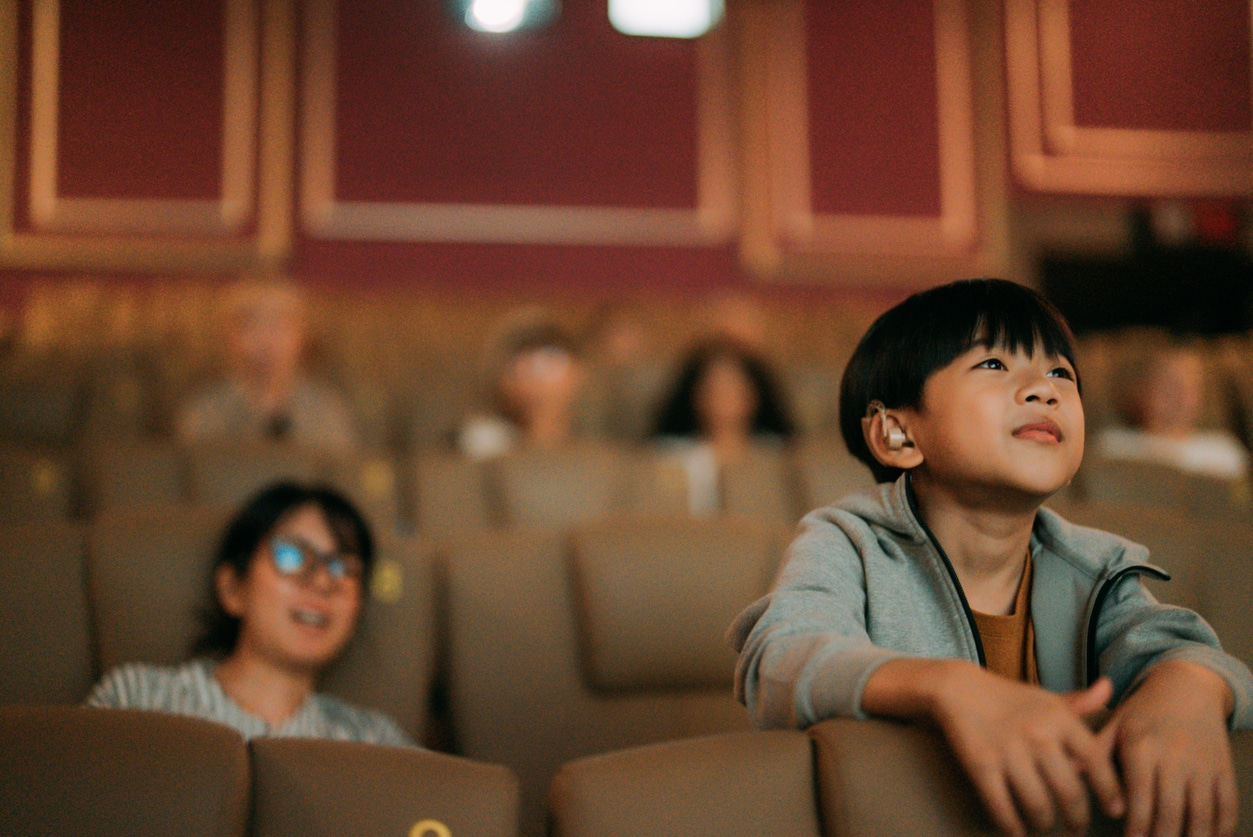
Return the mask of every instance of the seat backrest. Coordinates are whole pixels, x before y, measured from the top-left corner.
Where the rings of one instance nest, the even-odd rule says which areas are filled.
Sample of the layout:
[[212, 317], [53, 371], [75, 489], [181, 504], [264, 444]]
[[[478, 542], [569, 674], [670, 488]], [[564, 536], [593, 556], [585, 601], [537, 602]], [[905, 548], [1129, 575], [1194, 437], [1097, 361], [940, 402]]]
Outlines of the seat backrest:
[[250, 743], [254, 787], [251, 835], [255, 837], [275, 837], [298, 834], [386, 834], [416, 837], [448, 837], [452, 835], [482, 835], [486, 837], [512, 837], [518, 833], [518, 783], [508, 768], [415, 749], [309, 739], [257, 738]]
[[0, 521], [50, 520], [67, 519], [73, 511], [74, 483], [69, 458], [63, 453], [50, 450], [10, 445], [0, 445]]
[[834, 436], [825, 436], [800, 441], [792, 453], [797, 469], [802, 505], [805, 511], [831, 504], [850, 493], [873, 487], [874, 480], [868, 468], [861, 462], [848, 453], [842, 440]]
[[796, 498], [796, 482], [789, 459], [782, 448], [752, 446], [745, 459], [722, 466], [720, 478], [723, 510], [727, 513], [789, 523], [798, 519], [799, 504]]
[[690, 837], [757, 837], [817, 837], [821, 832], [815, 801], [811, 745], [804, 733], [792, 731], [734, 733], [661, 743], [583, 759], [564, 765], [552, 784], [549, 800], [554, 837], [605, 837], [611, 835], [663, 834]]
[[284, 444], [241, 444], [201, 443], [189, 447], [189, 494], [191, 502], [201, 505], [235, 509], [266, 485], [281, 480], [292, 480], [309, 484], [321, 477], [326, 469], [325, 456], [319, 452], [297, 446]]
[[1145, 584], [1159, 600], [1189, 608], [1205, 614], [1209, 609], [1206, 600], [1206, 578], [1215, 564], [1205, 536], [1210, 527], [1200, 525], [1193, 516], [1167, 508], [1135, 506], [1123, 503], [1084, 502], [1065, 506], [1061, 513], [1071, 522], [1107, 531], [1148, 547], [1150, 561], [1168, 571], [1172, 577], [1168, 583], [1145, 577]]
[[539, 527], [561, 527], [595, 520], [626, 508], [629, 490], [626, 458], [621, 450], [602, 444], [585, 443], [553, 451], [520, 451], [512, 453], [492, 463], [491, 468], [497, 479], [504, 520], [509, 525]]
[[[668, 689], [597, 689], [586, 679], [582, 656], [575, 587], [566, 538], [552, 533], [516, 530], [483, 534], [449, 543], [445, 550], [448, 629], [450, 708], [460, 751], [470, 757], [507, 765], [517, 772], [522, 784], [524, 834], [542, 834], [544, 794], [553, 775], [563, 762], [587, 755], [655, 741], [749, 728], [748, 714], [733, 698], [730, 688], [709, 688], [707, 679], [701, 681], [702, 688]], [[662, 625], [651, 632], [659, 637], [665, 629]]]
[[65, 834], [186, 835], [190, 837], [237, 837], [245, 833], [248, 814], [250, 776], [246, 746], [239, 735], [225, 726], [182, 716], [126, 710], [106, 710], [71, 707], [0, 707], [0, 834]]
[[397, 464], [390, 456], [378, 453], [364, 453], [355, 455], [327, 457], [321, 477], [351, 501], [369, 521], [372, 530], [379, 533], [395, 531], [401, 514], [398, 480], [399, 476]]
[[172, 666], [186, 658], [199, 631], [199, 614], [209, 601], [213, 555], [227, 519], [224, 512], [195, 507], [123, 512], [101, 515], [91, 527], [88, 548], [89, 588], [101, 672], [134, 660]]
[[392, 536], [380, 538], [362, 618], [346, 651], [325, 673], [320, 688], [356, 704], [383, 711], [420, 742], [425, 731], [437, 641], [437, 631], [434, 558], [426, 542]]
[[[1253, 589], [1253, 525], [1247, 524], [1209, 530], [1202, 546], [1208, 559], [1204, 595], [1205, 609], [1202, 613], [1214, 628], [1227, 651], [1253, 667], [1253, 610], [1250, 606], [1250, 593]], [[1244, 809], [1253, 812], [1253, 807]]]
[[182, 450], [172, 442], [99, 441], [84, 451], [82, 469], [86, 503], [90, 514], [123, 510], [140, 510], [177, 505], [188, 500], [186, 462]]
[[725, 629], [742, 609], [765, 592], [775, 572], [782, 546], [780, 530], [733, 518], [715, 521], [674, 519], [657, 521], [615, 520], [578, 528], [572, 536], [571, 562], [585, 678], [594, 689], [609, 690], [731, 688], [736, 655], [724, 638]]
[[497, 523], [499, 515], [489, 494], [484, 465], [457, 455], [444, 453], [427, 453], [415, 457], [409, 469], [412, 479], [411, 501], [409, 505], [409, 516], [422, 536], [436, 538], [473, 532], [489, 528]]
[[1087, 459], [1076, 479], [1086, 499], [1092, 501], [1147, 507], [1163, 508], [1208, 518], [1246, 517], [1253, 509], [1249, 501], [1249, 490], [1246, 483], [1186, 473], [1168, 465], [1138, 461], [1105, 459], [1093, 456]]
[[0, 703], [78, 703], [86, 694], [94, 677], [84, 562], [85, 535], [79, 525], [63, 522], [6, 525], [0, 533], [0, 609], [5, 615], [5, 629], [0, 632]]
[[0, 372], [0, 439], [10, 443], [64, 445], [70, 442], [79, 423], [82, 406], [82, 381], [75, 371], [56, 371], [59, 361], [41, 359], [33, 362], [30, 368], [16, 369], [6, 368]]

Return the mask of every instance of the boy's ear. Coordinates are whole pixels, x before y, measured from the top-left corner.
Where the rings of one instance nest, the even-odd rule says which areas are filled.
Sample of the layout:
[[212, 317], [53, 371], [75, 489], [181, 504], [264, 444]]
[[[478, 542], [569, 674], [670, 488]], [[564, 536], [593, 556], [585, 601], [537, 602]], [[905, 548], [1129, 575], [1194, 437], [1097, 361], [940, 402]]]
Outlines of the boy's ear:
[[908, 411], [880, 409], [862, 419], [863, 434], [866, 444], [874, 458], [882, 465], [903, 470], [909, 470], [922, 463], [924, 459], [922, 452], [915, 446], [908, 429]]

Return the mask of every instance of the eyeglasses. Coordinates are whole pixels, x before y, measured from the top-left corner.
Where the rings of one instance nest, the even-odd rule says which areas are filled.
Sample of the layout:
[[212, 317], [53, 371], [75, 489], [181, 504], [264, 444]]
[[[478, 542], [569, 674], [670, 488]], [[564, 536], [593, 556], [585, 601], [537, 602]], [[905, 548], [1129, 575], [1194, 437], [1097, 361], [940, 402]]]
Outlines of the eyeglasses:
[[313, 577], [319, 565], [324, 567], [329, 577], [337, 581], [347, 579], [360, 580], [364, 571], [364, 566], [360, 557], [352, 554], [322, 553], [303, 541], [276, 536], [271, 539], [270, 550], [274, 566], [279, 573], [285, 576], [307, 581]]

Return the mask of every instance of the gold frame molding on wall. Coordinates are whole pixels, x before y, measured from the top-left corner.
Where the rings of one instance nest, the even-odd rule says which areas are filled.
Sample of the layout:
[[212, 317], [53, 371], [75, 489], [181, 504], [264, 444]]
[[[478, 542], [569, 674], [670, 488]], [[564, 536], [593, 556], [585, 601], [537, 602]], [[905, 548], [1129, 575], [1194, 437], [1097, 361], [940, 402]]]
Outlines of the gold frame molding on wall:
[[302, 101], [302, 140], [300, 218], [304, 231], [316, 238], [373, 241], [631, 245], [710, 245], [728, 242], [734, 232], [738, 213], [735, 181], [732, 103], [729, 98], [730, 58], [726, 26], [720, 26], [698, 42], [698, 137], [697, 206], [692, 209], [388, 202], [342, 201], [335, 197], [335, 0], [310, 0], [305, 5]]
[[32, 0], [31, 144], [29, 209], [32, 227], [39, 231], [129, 234], [162, 234], [229, 235], [238, 232], [252, 214], [256, 149], [258, 50], [258, 14], [255, 0], [224, 0], [225, 18], [222, 175], [222, 193], [218, 200], [64, 198], [57, 193], [59, 76], [60, 0]]
[[1085, 128], [1074, 124], [1069, 0], [1006, 0], [1006, 41], [1012, 164], [1019, 181], [1030, 188], [1046, 192], [1073, 192], [1118, 195], [1196, 194], [1239, 195], [1253, 194], [1253, 130], [1236, 132]]
[[935, 0], [940, 192], [940, 215], [932, 217], [816, 213], [812, 205], [808, 113], [804, 0], [785, 0], [771, 4], [745, 4], [741, 26], [745, 68], [746, 199], [743, 256], [750, 267], [762, 275], [787, 278], [811, 278], [824, 275], [843, 281], [867, 281], [919, 285], [985, 269], [989, 261], [980, 209], [983, 197], [976, 165], [975, 98], [968, 0]]
[[[200, 202], [66, 199], [55, 196], [55, 155], [37, 163], [31, 154], [31, 233], [16, 229], [17, 55], [17, 0], [0, 0], [0, 267], [27, 270], [107, 270], [153, 272], [215, 272], [277, 267], [291, 252], [292, 224], [290, 207], [294, 105], [295, 0], [260, 0], [260, 34], [256, 25], [258, 0], [229, 0], [227, 51], [235, 54], [227, 82], [226, 117], [244, 119], [250, 125], [248, 137], [228, 138], [224, 150], [224, 193], [221, 199]], [[256, 177], [257, 227], [254, 238], [237, 235], [250, 210]], [[45, 139], [50, 128], [55, 143], [55, 112], [49, 125], [46, 99], [40, 129]], [[259, 104], [257, 97], [258, 37], [262, 54]], [[46, 67], [40, 94], [32, 90], [32, 97], [49, 95]], [[47, 15], [49, 0], [34, 0]], [[247, 77], [248, 93], [239, 90], [242, 75]], [[241, 66], [240, 53], [248, 54], [248, 67]], [[46, 42], [39, 60], [48, 61]], [[236, 113], [246, 100], [249, 113]], [[55, 77], [50, 101], [55, 108]], [[49, 26], [45, 16], [39, 26]]]

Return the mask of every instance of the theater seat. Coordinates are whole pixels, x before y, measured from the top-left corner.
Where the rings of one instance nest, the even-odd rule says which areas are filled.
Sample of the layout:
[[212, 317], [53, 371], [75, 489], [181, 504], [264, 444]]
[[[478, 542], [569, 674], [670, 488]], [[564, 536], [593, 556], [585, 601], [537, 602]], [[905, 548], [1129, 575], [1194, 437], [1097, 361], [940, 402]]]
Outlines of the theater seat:
[[734, 656], [721, 640], [730, 615], [765, 591], [778, 555], [770, 536], [746, 521], [610, 521], [578, 530], [571, 538], [535, 530], [487, 533], [448, 544], [446, 565], [451, 713], [460, 751], [473, 758], [505, 764], [517, 772], [522, 784], [524, 834], [542, 834], [544, 794], [557, 768], [568, 760], [634, 745], [749, 728], [747, 713], [732, 697], [730, 682]]
[[[173, 666], [187, 658], [200, 631], [200, 615], [209, 602], [211, 569], [217, 544], [227, 520], [223, 512], [185, 507], [157, 512], [108, 515], [97, 522], [92, 531], [88, 554], [91, 597], [101, 672], [133, 660]], [[429, 549], [421, 542], [387, 536], [378, 538], [375, 563], [363, 619], [345, 654], [327, 671], [321, 688], [346, 700], [388, 713], [417, 740], [423, 736], [435, 643], [433, 563]]]
[[449, 837], [468, 834], [477, 837], [512, 837], [518, 832], [518, 783], [508, 769], [432, 752], [338, 741], [260, 738], [249, 743], [254, 780], [252, 837], [286, 837], [290, 835], [394, 835], [414, 837]]
[[110, 511], [141, 510], [176, 505], [187, 501], [187, 479], [185, 458], [180, 448], [172, 442], [114, 441], [93, 443], [83, 454], [83, 479], [89, 515]]
[[599, 519], [626, 508], [629, 496], [628, 460], [622, 451], [608, 446], [588, 443], [552, 451], [518, 451], [491, 463], [498, 482], [504, 520], [510, 525], [540, 527], [567, 526]]
[[0, 833], [10, 835], [180, 835], [184, 837], [242, 837], [247, 831], [250, 774], [246, 746], [240, 736], [225, 726], [185, 717], [128, 710], [104, 710], [69, 707], [0, 707], [0, 824]]
[[412, 463], [413, 500], [410, 510], [410, 516], [419, 532], [426, 537], [437, 538], [477, 531], [493, 526], [498, 521], [498, 513], [489, 496], [483, 464], [452, 454], [428, 453], [416, 457]]
[[78, 703], [86, 694], [93, 680], [92, 644], [84, 568], [84, 534], [80, 526], [62, 521], [43, 524], [16, 524], [0, 528], [0, 612], [4, 612], [4, 628], [0, 633], [0, 703]]
[[317, 480], [326, 468], [325, 457], [319, 452], [287, 444], [238, 444], [204, 443], [189, 447], [189, 496], [192, 503], [232, 509], [242, 504], [263, 487], [280, 480], [292, 480], [307, 484]]
[[825, 436], [802, 440], [793, 451], [800, 485], [801, 501], [805, 511], [825, 506], [835, 502], [850, 493], [873, 487], [874, 480], [867, 466], [848, 453], [843, 440], [835, 436]]
[[68, 457], [59, 452], [44, 449], [4, 444], [0, 446], [0, 521], [55, 520], [69, 518], [72, 513], [74, 486]]
[[579, 760], [564, 765], [552, 784], [549, 799], [553, 837], [628, 837], [651, 834], [691, 837], [817, 837], [821, 832], [815, 801], [811, 748], [805, 733], [779, 731], [735, 733], [661, 743]]

